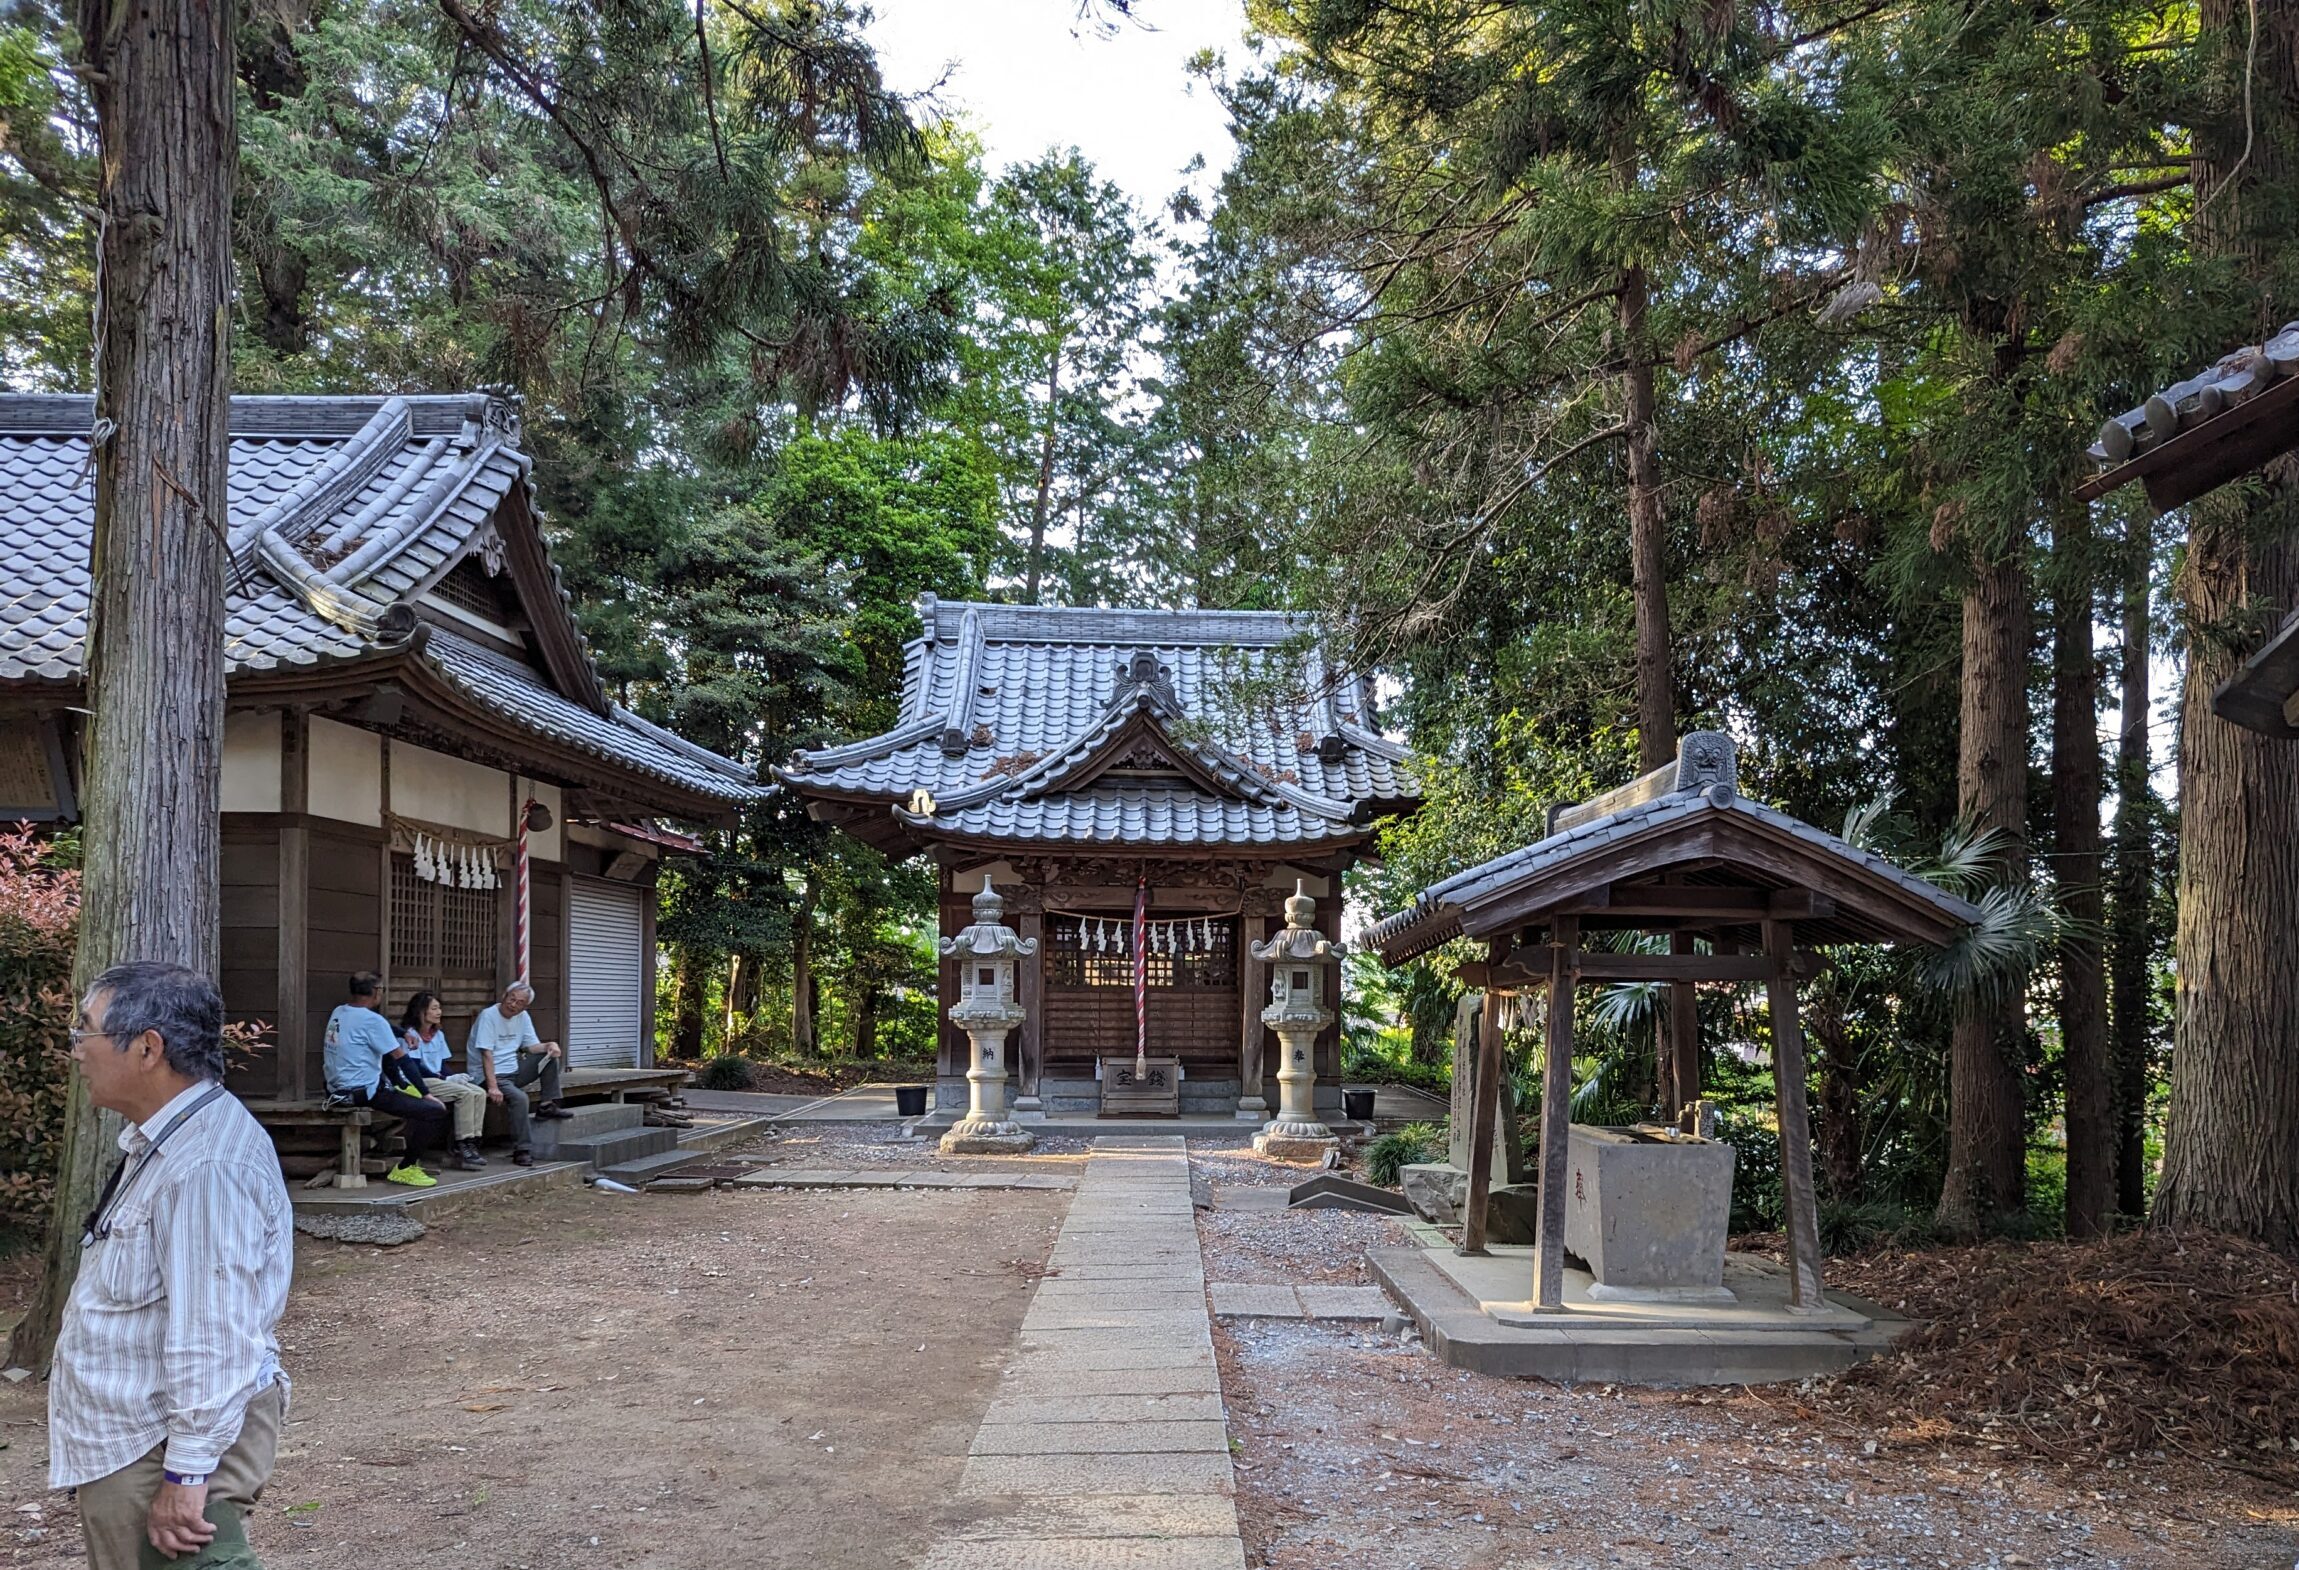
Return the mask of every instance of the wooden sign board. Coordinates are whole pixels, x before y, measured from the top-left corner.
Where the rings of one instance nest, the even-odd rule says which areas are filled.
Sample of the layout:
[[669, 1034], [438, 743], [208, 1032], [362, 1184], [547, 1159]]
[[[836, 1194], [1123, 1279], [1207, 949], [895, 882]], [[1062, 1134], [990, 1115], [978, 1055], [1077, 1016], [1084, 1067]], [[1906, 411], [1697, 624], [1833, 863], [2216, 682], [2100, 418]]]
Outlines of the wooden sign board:
[[1180, 1116], [1181, 1060], [1172, 1056], [1151, 1056], [1141, 1062], [1141, 1071], [1137, 1076], [1137, 1058], [1131, 1055], [1101, 1058], [1101, 1116]]

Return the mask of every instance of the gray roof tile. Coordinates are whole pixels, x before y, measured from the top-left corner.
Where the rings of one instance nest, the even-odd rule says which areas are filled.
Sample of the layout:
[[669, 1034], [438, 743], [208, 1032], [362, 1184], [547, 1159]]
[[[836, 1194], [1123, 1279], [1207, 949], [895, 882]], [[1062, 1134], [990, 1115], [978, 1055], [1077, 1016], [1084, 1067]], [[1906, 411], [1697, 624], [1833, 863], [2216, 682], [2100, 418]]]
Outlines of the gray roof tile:
[[[880, 737], [796, 757], [780, 776], [799, 790], [905, 801], [919, 788], [950, 804], [935, 831], [969, 836], [1083, 842], [1123, 837], [1160, 843], [1286, 845], [1358, 837], [1350, 815], [1378, 804], [1408, 804], [1419, 796], [1403, 749], [1368, 731], [1364, 683], [1344, 677], [1329, 716], [1315, 695], [1296, 699], [1278, 712], [1242, 712], [1229, 695], [1237, 677], [1269, 670], [1281, 649], [1313, 635], [1309, 619], [1280, 613], [1125, 610], [951, 603], [927, 600], [920, 609], [925, 634], [908, 649], [901, 724]], [[1179, 732], [1201, 731], [1214, 746], [1204, 761], [1236, 784], [1235, 797], [1194, 790], [1047, 789], [1043, 776], [1079, 762], [1126, 718], [1112, 712], [1128, 659], [1141, 651], [1154, 654], [1187, 720]], [[955, 711], [969, 632], [975, 639], [961, 753], [949, 755], [940, 746], [944, 723]], [[1328, 762], [1316, 744], [1328, 733], [1339, 736], [1339, 756]]]
[[[485, 548], [500, 505], [524, 482], [529, 466], [513, 406], [482, 394], [421, 397], [233, 398], [228, 530], [237, 564], [225, 613], [227, 670], [236, 675], [378, 653], [382, 645], [316, 610], [305, 594], [339, 592], [377, 610], [412, 598], [465, 556]], [[78, 682], [84, 653], [93, 499], [87, 435], [94, 405], [85, 397], [0, 395], [0, 681]], [[441, 673], [514, 724], [731, 802], [760, 794], [747, 769], [685, 745], [627, 715], [597, 711], [551, 690], [541, 675], [450, 635], [432, 640], [426, 655]], [[262, 562], [256, 542], [268, 533], [281, 543], [280, 574], [310, 573], [309, 586], [282, 581]]]

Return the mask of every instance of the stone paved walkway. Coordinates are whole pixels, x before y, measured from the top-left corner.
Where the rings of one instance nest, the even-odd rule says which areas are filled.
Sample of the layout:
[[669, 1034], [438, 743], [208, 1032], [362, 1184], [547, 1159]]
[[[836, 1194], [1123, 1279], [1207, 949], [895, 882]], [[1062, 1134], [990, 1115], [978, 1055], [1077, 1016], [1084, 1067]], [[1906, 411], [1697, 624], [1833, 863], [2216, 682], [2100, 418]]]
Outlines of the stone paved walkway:
[[1244, 1562], [1183, 1139], [1154, 1137], [1097, 1139], [1050, 1261], [1023, 1323], [1014, 1355], [973, 1443], [958, 1492], [985, 1505], [983, 1516], [929, 1550], [919, 1570], [1243, 1570]]

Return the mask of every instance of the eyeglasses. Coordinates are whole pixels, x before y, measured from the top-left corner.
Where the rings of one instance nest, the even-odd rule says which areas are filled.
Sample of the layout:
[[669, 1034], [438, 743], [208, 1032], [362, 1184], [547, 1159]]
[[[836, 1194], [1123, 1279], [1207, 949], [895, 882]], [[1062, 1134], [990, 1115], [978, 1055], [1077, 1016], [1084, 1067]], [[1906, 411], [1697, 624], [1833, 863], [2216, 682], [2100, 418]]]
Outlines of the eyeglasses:
[[118, 1038], [108, 1031], [96, 1030], [80, 1027], [73, 1027], [68, 1032], [68, 1038], [71, 1046], [76, 1049], [83, 1041], [91, 1039], [108, 1039], [117, 1042]]

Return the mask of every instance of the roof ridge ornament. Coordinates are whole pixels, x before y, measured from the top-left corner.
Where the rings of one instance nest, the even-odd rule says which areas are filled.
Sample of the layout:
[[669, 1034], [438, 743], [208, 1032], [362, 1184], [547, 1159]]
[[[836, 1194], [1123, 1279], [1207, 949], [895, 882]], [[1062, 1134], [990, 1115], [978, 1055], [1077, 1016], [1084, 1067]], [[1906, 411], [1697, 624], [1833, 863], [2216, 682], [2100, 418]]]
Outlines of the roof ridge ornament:
[[1179, 717], [1186, 712], [1180, 702], [1169, 672], [1152, 650], [1139, 649], [1129, 654], [1119, 656], [1116, 670], [1117, 682], [1112, 699], [1112, 707], [1140, 701], [1145, 696], [1162, 712]]
[[1687, 733], [1679, 741], [1677, 758], [1623, 785], [1578, 803], [1561, 803], [1550, 807], [1545, 831], [1552, 836], [1673, 794], [1707, 793], [1718, 806], [1726, 805], [1737, 792], [1736, 744], [1725, 731], [1704, 730]]

